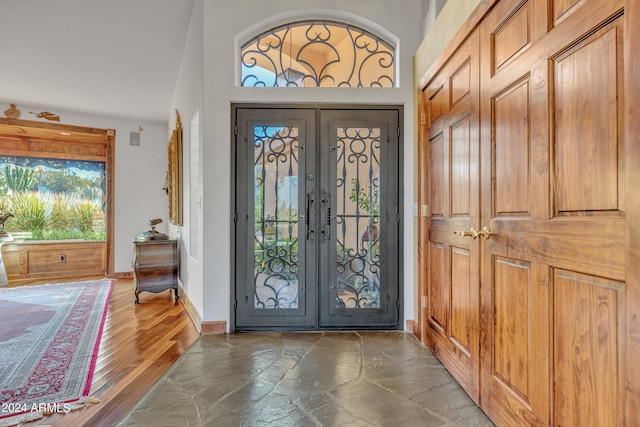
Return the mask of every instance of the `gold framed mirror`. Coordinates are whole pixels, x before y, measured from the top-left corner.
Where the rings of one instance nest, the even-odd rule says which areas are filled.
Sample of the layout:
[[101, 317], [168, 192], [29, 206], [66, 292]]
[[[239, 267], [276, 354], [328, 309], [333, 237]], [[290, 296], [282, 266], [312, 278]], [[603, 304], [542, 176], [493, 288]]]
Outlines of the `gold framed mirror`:
[[181, 118], [179, 113], [176, 109], [176, 123], [175, 127], [172, 131], [168, 144], [168, 170], [167, 177], [168, 183], [169, 209], [169, 221], [175, 225], [182, 225], [182, 133], [182, 127]]

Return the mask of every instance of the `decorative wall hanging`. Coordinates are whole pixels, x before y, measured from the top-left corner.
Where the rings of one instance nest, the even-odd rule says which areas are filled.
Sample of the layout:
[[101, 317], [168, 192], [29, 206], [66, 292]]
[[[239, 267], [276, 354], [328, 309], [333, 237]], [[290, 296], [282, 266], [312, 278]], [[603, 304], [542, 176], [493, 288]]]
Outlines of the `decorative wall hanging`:
[[182, 225], [182, 127], [181, 118], [177, 109], [176, 111], [176, 124], [175, 128], [172, 132], [168, 145], [168, 185], [169, 207], [169, 221], [175, 225]]
[[46, 111], [38, 113], [32, 112], [29, 113], [34, 115], [38, 118], [43, 118], [47, 120], [54, 121], [60, 121], [60, 119], [59, 115], [49, 112]]
[[17, 109], [15, 104], [10, 104], [10, 108], [4, 111], [4, 113], [7, 118], [14, 119], [18, 119], [21, 114], [21, 110]]

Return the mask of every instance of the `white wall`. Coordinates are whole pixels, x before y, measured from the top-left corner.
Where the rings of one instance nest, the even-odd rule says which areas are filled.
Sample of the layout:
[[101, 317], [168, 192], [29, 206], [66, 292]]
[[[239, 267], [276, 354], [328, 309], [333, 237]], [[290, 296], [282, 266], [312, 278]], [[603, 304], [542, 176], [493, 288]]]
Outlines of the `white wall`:
[[[148, 124], [140, 134], [140, 146], [130, 146], [130, 132], [137, 132], [140, 125], [147, 123], [141, 120], [92, 115], [57, 110], [53, 111], [60, 116], [62, 124], [111, 129], [116, 130], [115, 149], [115, 179], [114, 254], [114, 272], [132, 272], [132, 239], [140, 233], [149, 229], [148, 219], [160, 217], [165, 221], [156, 228], [160, 231], [166, 233], [168, 218], [168, 199], [163, 189], [167, 164], [167, 150], [168, 132], [166, 123]], [[17, 105], [22, 112], [22, 119], [48, 122], [44, 119], [39, 119], [27, 113], [31, 111], [52, 110], [44, 107], [33, 105]], [[10, 103], [0, 101], [0, 106]]]
[[[202, 289], [203, 306], [201, 314], [204, 321], [231, 321], [230, 297], [232, 288], [230, 243], [231, 233], [231, 139], [230, 122], [231, 102], [305, 103], [396, 104], [404, 105], [404, 166], [405, 198], [404, 271], [405, 319], [413, 319], [413, 258], [414, 246], [412, 212], [413, 176], [412, 148], [413, 110], [413, 81], [411, 59], [421, 40], [420, 2], [413, 0], [283, 0], [243, 0], [207, 2], [196, 0], [193, 17], [202, 17], [202, 38], [204, 97], [201, 104], [197, 82], [188, 77], [198, 67], [196, 55], [185, 54], [179, 85], [176, 91], [174, 107], [181, 111], [184, 122], [201, 105], [202, 156], [201, 160], [203, 187], [203, 250], [201, 254], [202, 277], [189, 271], [188, 295], [191, 301], [199, 297], [198, 292]], [[251, 36], [276, 25], [295, 20], [310, 18], [327, 18], [347, 21], [385, 35], [391, 35], [399, 40], [397, 61], [400, 65], [398, 77], [400, 88], [388, 89], [355, 88], [349, 89], [325, 88], [239, 88], [239, 46]], [[199, 22], [192, 21], [193, 38], [188, 43], [189, 49], [196, 48]], [[184, 243], [189, 217], [185, 209], [185, 225], [181, 232]], [[188, 251], [189, 245], [185, 244], [182, 249]], [[185, 199], [185, 205], [195, 203]]]
[[[170, 226], [169, 234], [180, 239], [180, 256], [181, 262], [180, 281], [191, 303], [201, 316], [204, 312], [203, 247], [202, 231], [203, 227], [202, 204], [202, 162], [203, 132], [201, 131], [203, 99], [203, 42], [202, 1], [196, 1], [194, 7], [183, 55], [173, 102], [174, 108], [178, 110], [181, 116], [183, 127], [183, 181], [184, 185], [183, 198], [183, 227]], [[175, 115], [173, 111], [170, 117], [171, 126], [175, 126]], [[195, 244], [196, 250], [191, 252]]]

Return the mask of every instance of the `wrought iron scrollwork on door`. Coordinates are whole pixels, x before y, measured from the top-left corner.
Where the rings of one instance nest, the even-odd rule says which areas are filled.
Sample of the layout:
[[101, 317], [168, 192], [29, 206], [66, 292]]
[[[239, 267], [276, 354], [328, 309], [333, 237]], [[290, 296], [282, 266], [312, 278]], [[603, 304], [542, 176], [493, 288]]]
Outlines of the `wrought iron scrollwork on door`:
[[337, 179], [338, 211], [336, 217], [337, 239], [337, 286], [335, 292], [336, 307], [341, 309], [360, 308], [380, 308], [380, 302], [380, 199], [380, 128], [338, 128], [337, 161]]
[[[294, 127], [255, 127], [254, 132], [254, 209], [254, 307], [260, 309], [298, 308], [298, 292], [300, 288], [298, 273], [299, 250], [298, 241], [298, 229], [299, 219], [297, 195], [298, 191], [298, 129]], [[307, 227], [306, 236], [310, 233]]]

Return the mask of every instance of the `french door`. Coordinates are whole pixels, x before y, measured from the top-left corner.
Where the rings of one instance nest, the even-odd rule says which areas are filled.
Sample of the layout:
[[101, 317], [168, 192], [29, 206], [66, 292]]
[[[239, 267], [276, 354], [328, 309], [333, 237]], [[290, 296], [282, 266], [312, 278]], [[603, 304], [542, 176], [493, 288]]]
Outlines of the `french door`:
[[235, 246], [235, 324], [237, 330], [278, 328], [305, 329], [373, 327], [397, 328], [399, 316], [398, 252], [399, 224], [399, 109], [244, 108], [235, 108], [236, 125]]

